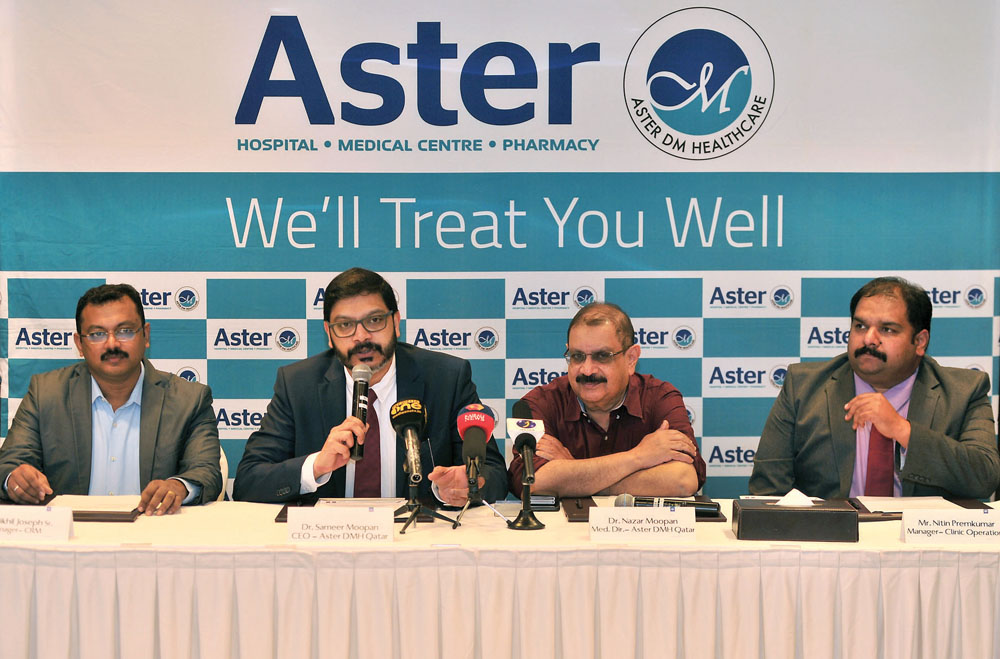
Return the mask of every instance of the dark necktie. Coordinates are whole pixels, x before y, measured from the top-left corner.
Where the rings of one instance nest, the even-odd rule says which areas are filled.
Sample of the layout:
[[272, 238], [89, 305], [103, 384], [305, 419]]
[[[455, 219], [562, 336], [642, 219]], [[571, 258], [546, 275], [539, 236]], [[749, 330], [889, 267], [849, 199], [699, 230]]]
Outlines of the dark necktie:
[[869, 442], [867, 474], [864, 494], [868, 496], [894, 496], [894, 440], [883, 436], [874, 425], [872, 425]]
[[364, 449], [364, 458], [355, 463], [354, 497], [377, 498], [381, 496], [381, 482], [380, 435], [378, 418], [375, 410], [374, 403], [377, 397], [374, 389], [370, 388], [368, 394], [368, 409], [366, 418], [369, 428], [365, 436]]

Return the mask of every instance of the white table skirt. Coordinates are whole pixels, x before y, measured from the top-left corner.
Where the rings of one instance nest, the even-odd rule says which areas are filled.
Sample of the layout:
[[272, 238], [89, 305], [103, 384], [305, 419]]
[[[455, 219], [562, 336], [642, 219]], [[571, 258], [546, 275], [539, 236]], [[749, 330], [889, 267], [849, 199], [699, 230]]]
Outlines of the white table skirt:
[[285, 542], [283, 525], [273, 524], [276, 506], [218, 502], [171, 518], [142, 518], [134, 524], [76, 524], [76, 538], [64, 545], [0, 545], [0, 657], [248, 657], [403, 657], [768, 657], [997, 657], [1000, 547], [909, 548], [898, 541], [899, 521], [862, 525], [861, 544], [765, 543], [735, 541], [728, 523], [699, 523], [697, 545], [605, 546], [590, 544], [585, 524], [567, 524], [560, 513], [538, 515], [549, 527], [535, 532], [511, 532], [483, 509], [470, 512], [459, 530], [439, 522], [417, 527], [386, 548], [296, 547]]

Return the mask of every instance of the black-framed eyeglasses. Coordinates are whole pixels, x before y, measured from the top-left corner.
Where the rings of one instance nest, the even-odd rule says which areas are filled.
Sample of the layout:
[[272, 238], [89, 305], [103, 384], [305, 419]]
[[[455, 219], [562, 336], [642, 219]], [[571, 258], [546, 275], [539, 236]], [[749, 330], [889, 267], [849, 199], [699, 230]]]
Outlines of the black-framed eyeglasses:
[[[133, 340], [142, 330], [142, 328], [120, 327], [113, 331], [115, 338], [119, 341], [125, 342]], [[88, 342], [95, 344], [100, 344], [106, 342], [110, 332], [103, 330], [98, 330], [82, 335]]]
[[619, 351], [612, 352], [604, 350], [588, 353], [566, 349], [564, 356], [568, 364], [581, 365], [585, 363], [588, 357], [597, 363], [602, 364], [607, 364], [613, 361], [615, 357], [624, 353], [630, 348], [626, 347]]
[[339, 338], [348, 338], [354, 335], [359, 323], [369, 332], [374, 332], [382, 330], [386, 327], [388, 319], [392, 314], [380, 312], [368, 316], [359, 320], [338, 319], [328, 323], [332, 330], [334, 335]]

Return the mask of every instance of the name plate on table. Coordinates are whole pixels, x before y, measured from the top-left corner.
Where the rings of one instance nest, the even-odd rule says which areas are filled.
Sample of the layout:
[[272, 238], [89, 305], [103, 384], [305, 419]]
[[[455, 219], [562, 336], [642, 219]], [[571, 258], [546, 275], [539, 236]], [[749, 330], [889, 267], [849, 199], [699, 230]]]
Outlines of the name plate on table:
[[949, 510], [904, 510], [902, 514], [902, 538], [904, 542], [915, 544], [968, 544], [972, 543], [997, 544], [1000, 540], [1000, 512], [992, 509], [971, 509]]
[[393, 509], [386, 507], [332, 507], [292, 507], [288, 509], [287, 523], [288, 541], [294, 543], [318, 543], [334, 545], [356, 545], [389, 544], [393, 542], [394, 532]]
[[589, 509], [590, 540], [594, 542], [623, 544], [624, 543], [664, 543], [695, 542], [695, 511], [693, 507], [665, 507], [629, 508], [597, 506]]
[[24, 541], [29, 540], [66, 541], [71, 537], [72, 527], [72, 510], [68, 508], [33, 506], [10, 505], [0, 507], [0, 540]]

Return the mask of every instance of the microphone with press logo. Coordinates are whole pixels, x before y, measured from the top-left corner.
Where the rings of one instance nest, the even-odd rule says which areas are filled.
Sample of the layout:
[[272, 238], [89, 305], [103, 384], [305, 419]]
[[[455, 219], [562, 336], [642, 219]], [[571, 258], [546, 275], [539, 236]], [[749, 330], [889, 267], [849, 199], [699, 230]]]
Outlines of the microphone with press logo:
[[508, 527], [517, 530], [536, 530], [544, 528], [544, 524], [537, 519], [531, 505], [531, 485], [535, 479], [533, 467], [534, 453], [538, 439], [544, 434], [544, 423], [540, 420], [530, 418], [531, 412], [529, 405], [523, 399], [516, 402], [512, 409], [512, 418], [507, 420], [508, 434], [514, 441], [514, 448], [522, 455], [524, 468], [522, 476], [522, 509], [515, 520], [508, 522]]
[[395, 432], [403, 438], [406, 451], [406, 461], [403, 468], [409, 473], [409, 482], [414, 485], [422, 480], [420, 453], [420, 435], [426, 423], [426, 410], [420, 401], [416, 399], [407, 399], [395, 402], [390, 410], [390, 421]]
[[495, 418], [490, 408], [480, 404], [471, 404], [466, 406], [460, 411], [456, 420], [457, 429], [462, 440], [463, 458], [466, 466], [469, 489], [468, 501], [477, 503], [481, 501], [478, 482], [479, 475], [486, 455], [486, 444], [491, 439], [495, 423]]
[[420, 453], [420, 436], [427, 424], [427, 412], [421, 401], [414, 399], [403, 399], [392, 405], [389, 412], [391, 424], [395, 432], [403, 438], [406, 454], [404, 469], [409, 475], [407, 503], [395, 511], [396, 515], [409, 513], [399, 533], [404, 534], [409, 526], [416, 523], [418, 516], [423, 515], [453, 523], [453, 528], [457, 527], [457, 522], [420, 503], [418, 496], [419, 483], [423, 480]]
[[508, 436], [514, 441], [513, 448], [523, 457], [523, 464], [522, 485], [532, 485], [535, 479], [533, 462], [537, 441], [544, 433], [544, 425], [541, 420], [531, 419], [531, 411], [529, 405], [522, 399], [513, 404], [512, 417], [507, 420]]
[[[356, 417], [363, 423], [367, 422], [369, 384], [372, 376], [371, 368], [365, 364], [359, 364], [353, 367], [351, 374], [354, 384], [352, 406], [352, 416]], [[363, 460], [364, 452], [364, 445], [355, 441], [351, 449], [350, 460], [355, 462]]]

